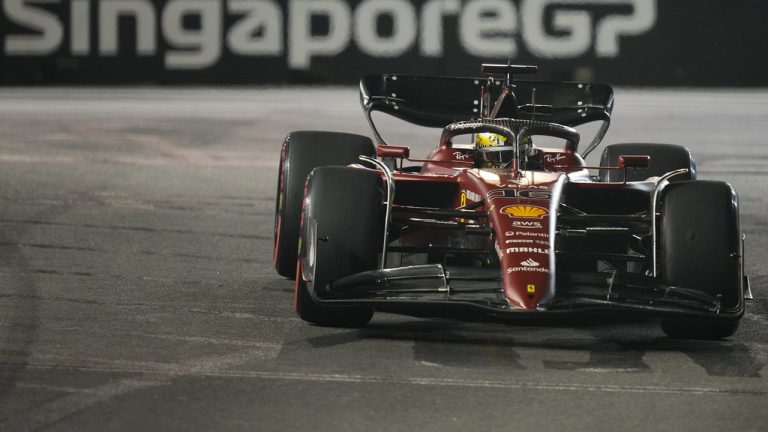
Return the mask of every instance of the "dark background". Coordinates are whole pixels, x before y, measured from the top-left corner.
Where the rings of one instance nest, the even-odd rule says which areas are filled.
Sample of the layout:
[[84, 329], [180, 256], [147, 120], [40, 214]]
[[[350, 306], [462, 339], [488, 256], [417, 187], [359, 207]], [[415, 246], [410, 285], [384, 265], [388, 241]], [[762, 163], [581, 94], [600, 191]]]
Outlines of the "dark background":
[[[209, 66], [183, 70], [165, 66], [165, 58], [167, 51], [177, 49], [165, 38], [161, 16], [171, 0], [144, 0], [155, 8], [156, 51], [150, 55], [137, 55], [135, 19], [127, 15], [119, 19], [118, 55], [108, 56], [98, 54], [99, 9], [104, 0], [90, 0], [90, 54], [74, 56], [70, 49], [70, 1], [38, 2], [27, 0], [27, 6], [42, 9], [58, 17], [63, 31], [62, 41], [54, 52], [43, 55], [7, 55], [5, 41], [8, 35], [35, 34], [34, 30], [9, 17], [6, 0], [0, 15], [0, 84], [280, 84], [299, 83], [354, 84], [364, 73], [377, 72], [465, 75], [477, 75], [480, 63], [487, 61], [506, 61], [508, 56], [489, 58], [471, 55], [460, 44], [457, 15], [450, 15], [443, 19], [444, 54], [440, 57], [425, 57], [419, 50], [419, 29], [413, 46], [401, 55], [386, 58], [367, 55], [357, 46], [353, 30], [348, 46], [337, 55], [312, 57], [309, 69], [290, 68], [288, 64], [290, 3], [286, 1], [269, 1], [280, 9], [283, 23], [281, 31], [283, 45], [280, 56], [249, 56], [234, 54], [228, 47], [226, 33], [245, 16], [231, 13], [228, 6], [230, 0], [207, 0], [218, 4], [221, 9], [221, 56]], [[684, 0], [646, 0], [656, 5], [656, 19], [651, 29], [641, 35], [620, 37], [618, 57], [600, 57], [595, 53], [594, 42], [586, 53], [574, 58], [544, 58], [534, 55], [521, 35], [522, 26], [543, 25], [549, 35], [568, 37], [553, 28], [553, 16], [564, 11], [587, 11], [592, 15], [592, 31], [605, 16], [628, 15], [633, 13], [632, 0], [616, 5], [595, 4], [585, 0], [583, 5], [550, 4], [539, 23], [523, 22], [521, 9], [526, 0], [510, 1], [517, 13], [518, 25], [513, 37], [518, 51], [511, 59], [514, 63], [540, 65], [540, 79], [593, 80], [636, 86], [767, 86], [768, 77], [766, 73], [768, 29], [764, 24], [768, 11], [768, 2], [757, 0], [705, 0], [693, 2]], [[318, 14], [312, 18], [312, 34], [321, 37], [328, 33], [328, 19]], [[377, 22], [377, 33], [384, 37], [392, 34], [392, 16], [382, 15]], [[185, 29], [194, 30], [201, 26], [201, 18], [190, 13], [183, 20]], [[411, 0], [419, 22], [424, 1]], [[346, 1], [352, 16], [362, 1]], [[470, 2], [460, 1], [462, 10]], [[258, 38], [260, 29], [252, 34]]]

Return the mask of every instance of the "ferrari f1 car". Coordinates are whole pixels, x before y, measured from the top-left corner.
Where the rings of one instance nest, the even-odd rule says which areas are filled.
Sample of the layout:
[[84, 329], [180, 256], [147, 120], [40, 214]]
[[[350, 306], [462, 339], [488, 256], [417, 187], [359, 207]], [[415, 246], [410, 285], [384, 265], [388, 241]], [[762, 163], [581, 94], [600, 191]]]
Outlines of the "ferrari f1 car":
[[[725, 182], [697, 180], [694, 160], [686, 147], [667, 144], [615, 144], [605, 147], [598, 167], [587, 166], [584, 158], [598, 146], [608, 129], [613, 105], [613, 88], [603, 84], [517, 80], [515, 75], [535, 73], [534, 66], [484, 64], [483, 77], [471, 78], [386, 74], [365, 76], [360, 83], [360, 100], [376, 141], [354, 134], [312, 131], [291, 132], [285, 139], [280, 160], [275, 223], [274, 262], [278, 274], [296, 279], [295, 307], [302, 320], [326, 326], [364, 326], [376, 311], [422, 316], [526, 318], [567, 317], [582, 314], [637, 314], [660, 317], [663, 331], [671, 337], [715, 339], [728, 337], [736, 331], [750, 290], [744, 270], [744, 238], [740, 232], [738, 198], [733, 188]], [[386, 144], [371, 116], [374, 112], [386, 113], [419, 126], [443, 128], [436, 148], [424, 159], [411, 158], [409, 148]], [[580, 135], [575, 128], [589, 123], [597, 125], [594, 139], [580, 152]]]

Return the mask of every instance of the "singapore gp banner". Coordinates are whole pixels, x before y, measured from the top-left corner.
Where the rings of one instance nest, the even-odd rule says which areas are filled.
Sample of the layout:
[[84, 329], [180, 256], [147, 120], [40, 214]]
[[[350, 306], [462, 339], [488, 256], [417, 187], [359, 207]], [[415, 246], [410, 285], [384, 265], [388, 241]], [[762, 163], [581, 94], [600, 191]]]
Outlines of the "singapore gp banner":
[[480, 62], [498, 61], [540, 65], [540, 78], [557, 79], [598, 80], [627, 85], [685, 85], [768, 86], [767, 28], [768, 1], [758, 0], [362, 0], [0, 0], [0, 84], [43, 83], [151, 83], [261, 84], [280, 83], [353, 83], [364, 73], [381, 72], [432, 74], [477, 75]]

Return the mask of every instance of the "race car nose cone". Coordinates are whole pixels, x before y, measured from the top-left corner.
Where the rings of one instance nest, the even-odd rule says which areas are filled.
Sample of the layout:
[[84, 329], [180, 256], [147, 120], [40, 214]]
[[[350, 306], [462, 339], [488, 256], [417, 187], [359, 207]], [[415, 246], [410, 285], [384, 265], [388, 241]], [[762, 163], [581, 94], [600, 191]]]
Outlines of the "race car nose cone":
[[520, 296], [515, 294], [517, 293], [512, 293], [512, 296], [508, 295], [507, 299], [510, 304], [516, 308], [527, 310], [537, 310], [539, 305], [538, 297], [530, 296]]
[[502, 274], [505, 295], [508, 301], [513, 305], [523, 309], [537, 309], [541, 301], [546, 295], [550, 273], [547, 249], [543, 247], [525, 247], [520, 246], [508, 248], [502, 252]]

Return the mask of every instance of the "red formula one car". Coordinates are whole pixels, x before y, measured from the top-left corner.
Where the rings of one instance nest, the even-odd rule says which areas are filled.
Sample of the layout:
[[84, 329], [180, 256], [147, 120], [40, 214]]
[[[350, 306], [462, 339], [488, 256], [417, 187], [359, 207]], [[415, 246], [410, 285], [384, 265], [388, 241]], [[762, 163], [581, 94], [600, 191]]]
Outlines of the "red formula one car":
[[[739, 230], [738, 195], [728, 183], [696, 180], [695, 163], [686, 147], [666, 144], [615, 144], [605, 147], [598, 167], [587, 167], [583, 158], [597, 147], [608, 128], [613, 104], [612, 87], [602, 84], [514, 80], [514, 75], [535, 73], [534, 66], [483, 65], [483, 78], [435, 77], [386, 74], [366, 76], [361, 81], [361, 102], [378, 144], [363, 136], [332, 132], [304, 131], [290, 133], [283, 144], [279, 172], [275, 229], [274, 261], [278, 274], [296, 279], [295, 305], [301, 319], [323, 326], [364, 326], [376, 311], [425, 316], [534, 318], [565, 317], [580, 314], [640, 314], [661, 317], [663, 330], [672, 337], [717, 339], [731, 336], [737, 329], [750, 288], [743, 266], [744, 239]], [[371, 117], [376, 110], [417, 125], [443, 128], [438, 145], [425, 160], [411, 159], [408, 147], [386, 145]], [[580, 135], [573, 127], [593, 122], [600, 125], [593, 140], [580, 153]]]

